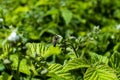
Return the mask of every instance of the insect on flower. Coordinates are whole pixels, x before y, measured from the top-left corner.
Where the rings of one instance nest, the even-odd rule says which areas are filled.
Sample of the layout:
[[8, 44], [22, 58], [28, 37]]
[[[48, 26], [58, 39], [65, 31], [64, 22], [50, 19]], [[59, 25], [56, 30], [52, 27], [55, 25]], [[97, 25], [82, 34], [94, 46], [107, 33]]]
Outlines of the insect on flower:
[[52, 43], [55, 48], [56, 44], [62, 40], [62, 37], [59, 35], [55, 35], [54, 37], [53, 35]]

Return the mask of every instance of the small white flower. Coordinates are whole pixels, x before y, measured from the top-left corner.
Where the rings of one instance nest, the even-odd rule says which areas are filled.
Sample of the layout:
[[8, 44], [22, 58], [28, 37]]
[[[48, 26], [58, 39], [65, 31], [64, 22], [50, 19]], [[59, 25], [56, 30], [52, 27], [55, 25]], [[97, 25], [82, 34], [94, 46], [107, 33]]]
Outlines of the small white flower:
[[116, 36], [112, 35], [111, 38], [114, 39], [115, 37]]
[[93, 41], [95, 39], [92, 37], [89, 39]]
[[10, 64], [12, 62], [8, 59], [6, 59], [2, 62], [5, 64]]
[[95, 33], [99, 31], [100, 29], [100, 27], [98, 26], [94, 26], [93, 31]]
[[3, 22], [3, 18], [0, 18], [0, 22]]
[[16, 33], [16, 31], [13, 31], [8, 38], [8, 40], [12, 42], [16, 42], [19, 38], [19, 37]]
[[119, 31], [120, 27], [120, 24], [118, 24], [117, 26], [116, 24], [116, 29], [118, 29]]
[[60, 35], [56, 35], [59, 37], [58, 42], [60, 43], [62, 41], [63, 37]]
[[91, 33], [87, 33], [87, 37], [90, 37], [92, 34]]
[[70, 36], [69, 39], [76, 39], [76, 37], [72, 36]]
[[79, 39], [74, 40], [78, 43], [79, 43]]
[[80, 42], [81, 40], [81, 42], [85, 41], [85, 38], [81, 38]]
[[93, 30], [99, 30], [100, 27], [98, 26], [94, 26]]
[[66, 4], [62, 1], [60, 2], [61, 6], [66, 6]]

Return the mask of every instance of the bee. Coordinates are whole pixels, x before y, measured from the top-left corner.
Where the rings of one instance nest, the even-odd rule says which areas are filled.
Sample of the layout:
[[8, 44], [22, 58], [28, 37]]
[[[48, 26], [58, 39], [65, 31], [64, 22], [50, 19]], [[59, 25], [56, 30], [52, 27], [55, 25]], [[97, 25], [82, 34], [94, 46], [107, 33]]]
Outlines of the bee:
[[60, 36], [57, 35], [53, 36], [52, 43], [54, 47], [55, 47], [59, 39], [59, 37]]

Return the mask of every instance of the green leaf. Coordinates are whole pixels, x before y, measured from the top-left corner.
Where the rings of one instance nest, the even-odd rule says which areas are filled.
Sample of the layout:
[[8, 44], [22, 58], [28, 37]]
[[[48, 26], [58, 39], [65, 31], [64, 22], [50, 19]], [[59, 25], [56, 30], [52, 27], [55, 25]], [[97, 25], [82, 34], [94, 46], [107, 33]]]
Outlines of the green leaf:
[[62, 79], [59, 77], [54, 77], [47, 80], [64, 80], [66, 79]]
[[57, 47], [49, 46], [45, 45], [47, 44], [41, 43], [27, 43], [26, 45], [28, 49], [27, 51], [27, 55], [28, 55], [34, 58], [36, 57], [36, 53], [37, 54], [43, 57], [44, 58], [46, 58], [52, 55], [57, 55], [61, 53], [61, 49], [60, 48], [56, 46]]
[[50, 9], [52, 10], [47, 11], [46, 15], [50, 15], [57, 14], [58, 13], [58, 9], [54, 8]]
[[76, 58], [71, 60], [64, 66], [63, 70], [67, 71], [76, 69], [81, 68], [83, 68], [90, 67], [90, 66], [85, 59]]
[[35, 58], [36, 56], [37, 53], [38, 55], [43, 56], [48, 48], [47, 45], [46, 47], [44, 43], [28, 43], [26, 44], [27, 50], [27, 55], [29, 55], [31, 57]]
[[120, 53], [118, 52], [114, 52], [111, 57], [110, 60], [110, 66], [113, 68], [117, 70], [118, 69], [120, 69]]
[[57, 55], [61, 53], [61, 49], [60, 48], [56, 46], [57, 47], [50, 46], [46, 52], [43, 56], [45, 58], [46, 58], [52, 55]]
[[19, 6], [21, 7], [18, 7], [17, 10], [16, 8], [14, 12], [17, 13], [22, 12], [26, 12], [30, 9], [26, 6], [24, 7]]
[[34, 75], [38, 75], [38, 73], [35, 68], [34, 64], [31, 64], [30, 67], [31, 72], [32, 71]]
[[84, 80], [118, 80], [116, 75], [113, 69], [109, 67], [106, 65], [101, 64], [97, 64], [97, 65], [91, 67], [87, 69], [86, 73], [84, 75]]
[[3, 57], [9, 56], [7, 55], [11, 52], [12, 48], [11, 49], [10, 44], [6, 43], [3, 45], [2, 52], [3, 50], [3, 54], [0, 55], [0, 59], [5, 58]]
[[5, 67], [1, 62], [0, 64], [0, 71], [2, 71], [6, 68]]
[[49, 3], [48, 0], [39, 0], [36, 4], [35, 6], [45, 5]]
[[106, 56], [100, 55], [96, 53], [92, 52], [89, 52], [89, 55], [91, 59], [90, 58], [91, 62], [92, 64], [93, 62], [93, 64], [97, 62], [108, 64], [108, 58]]
[[73, 80], [73, 78], [70, 73], [63, 70], [61, 69], [63, 68], [62, 65], [58, 64], [50, 64], [48, 69], [49, 71], [47, 75], [52, 78], [48, 79], [51, 80], [56, 80], [54, 79], [59, 80]]
[[12, 54], [11, 56], [10, 54], [10, 59], [12, 62], [11, 67], [12, 65], [13, 70], [16, 70], [18, 65], [18, 55], [16, 54]]
[[119, 19], [120, 19], [120, 13], [119, 15], [120, 11], [119, 9], [117, 9], [114, 11], [114, 15], [113, 16]]
[[112, 50], [116, 51], [120, 51], [120, 43], [117, 43], [114, 47], [114, 49]]
[[120, 53], [116, 51], [115, 51], [110, 58], [109, 65], [114, 69], [115, 69], [118, 77], [120, 80]]
[[19, 71], [28, 75], [30, 75], [30, 67], [27, 63], [27, 60], [26, 59], [22, 59], [20, 63], [20, 67]]
[[[26, 59], [22, 59], [20, 62], [20, 64], [19, 68], [20, 66], [19, 71], [28, 75], [30, 75], [30, 66], [27, 65], [27, 60]], [[18, 64], [18, 55], [16, 54], [14, 54], [10, 56], [10, 60], [13, 62], [12, 65], [11, 65], [13, 70], [17, 70]]]
[[67, 26], [69, 24], [72, 18], [72, 12], [67, 9], [63, 9], [61, 10], [62, 16]]
[[12, 77], [14, 76], [7, 74], [9, 73], [3, 72], [0, 76], [0, 80], [12, 80]]

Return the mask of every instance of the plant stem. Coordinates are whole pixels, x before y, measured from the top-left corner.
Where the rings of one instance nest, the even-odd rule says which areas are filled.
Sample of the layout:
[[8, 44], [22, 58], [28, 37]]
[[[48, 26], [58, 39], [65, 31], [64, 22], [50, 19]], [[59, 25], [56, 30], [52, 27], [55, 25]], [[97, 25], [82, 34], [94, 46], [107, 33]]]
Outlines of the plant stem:
[[20, 53], [18, 53], [18, 64], [16, 74], [16, 80], [20, 80], [19, 76], [20, 72], [19, 74], [20, 63], [21, 59], [20, 58]]
[[72, 47], [77, 58], [78, 58], [77, 52], [74, 46], [72, 44]]

